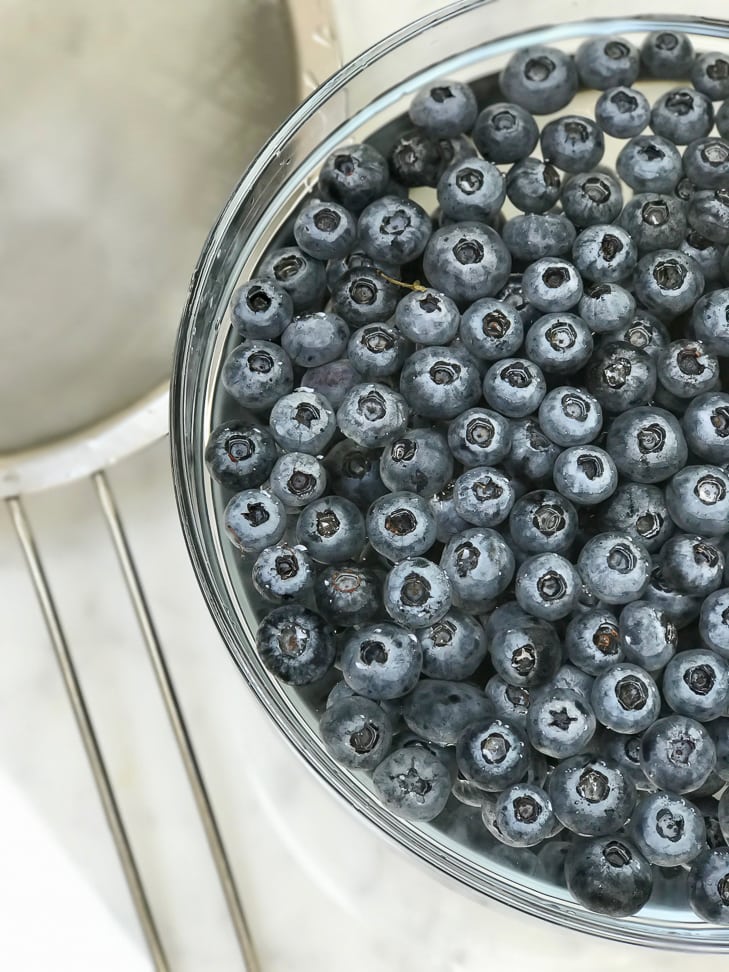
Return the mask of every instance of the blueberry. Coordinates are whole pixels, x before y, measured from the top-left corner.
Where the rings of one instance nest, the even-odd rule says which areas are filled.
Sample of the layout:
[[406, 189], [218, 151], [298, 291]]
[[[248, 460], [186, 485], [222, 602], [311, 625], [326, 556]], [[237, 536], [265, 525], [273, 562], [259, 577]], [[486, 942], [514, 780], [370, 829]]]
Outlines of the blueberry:
[[453, 461], [445, 437], [437, 431], [428, 429], [412, 429], [385, 447], [380, 462], [380, 473], [383, 481], [391, 491], [406, 490], [428, 497], [441, 490], [451, 479], [453, 472]]
[[[389, 157], [390, 169], [394, 178], [405, 187], [436, 186], [443, 169], [450, 163], [444, 155], [444, 148], [438, 138], [430, 135], [420, 129], [411, 129], [402, 133], [395, 143]], [[382, 194], [378, 192], [374, 198]]]
[[597, 283], [615, 283], [629, 277], [637, 263], [637, 249], [631, 236], [622, 227], [615, 225], [593, 225], [583, 230], [575, 239], [572, 250], [572, 261], [579, 273], [587, 280]]
[[336, 431], [336, 421], [334, 412], [328, 401], [316, 392], [306, 388], [302, 388], [281, 397], [273, 406], [269, 419], [270, 430], [280, 448], [314, 455], [324, 452]]
[[297, 541], [306, 546], [312, 558], [319, 563], [330, 564], [341, 564], [357, 558], [361, 553], [366, 540], [363, 516], [354, 503], [342, 497], [332, 496], [316, 500], [305, 507], [299, 515], [296, 526]]
[[562, 653], [560, 641], [553, 626], [549, 623], [530, 618], [525, 621], [514, 621], [499, 632], [498, 637], [490, 641], [490, 651], [492, 663], [497, 673], [510, 684], [520, 687], [532, 687], [549, 681], [556, 673], [561, 663]]
[[214, 480], [226, 488], [237, 491], [248, 489], [262, 485], [268, 478], [277, 457], [276, 447], [272, 437], [267, 430], [252, 425], [244, 420], [232, 419], [217, 426], [209, 435], [205, 449], [205, 462], [209, 473]]
[[554, 442], [562, 446], [584, 445], [594, 440], [602, 429], [602, 409], [598, 401], [587, 390], [566, 386], [560, 386], [547, 393], [539, 408], [539, 423], [545, 434]]
[[457, 512], [455, 506], [454, 488], [455, 484], [452, 479], [444, 488], [428, 499], [428, 509], [435, 522], [436, 538], [440, 543], [446, 543], [456, 534], [467, 528], [468, 524]]
[[552, 758], [560, 759], [572, 756], [582, 751], [592, 738], [596, 727], [595, 716], [589, 703], [578, 693], [563, 689], [538, 694], [537, 698], [532, 700], [527, 713], [526, 726], [529, 740], [534, 748]]
[[599, 171], [594, 171], [574, 175], [566, 181], [561, 194], [561, 202], [565, 214], [577, 228], [610, 223], [619, 216], [623, 206], [622, 193], [619, 182], [609, 174]]
[[618, 154], [616, 162], [617, 173], [623, 181], [638, 193], [672, 193], [682, 176], [683, 171], [681, 154], [671, 140], [657, 135], [638, 135], [628, 141]]
[[540, 142], [544, 159], [565, 172], [574, 173], [586, 172], [595, 168], [601, 161], [605, 148], [603, 134], [592, 119], [582, 116], [567, 114], [549, 122], [541, 129]]
[[715, 765], [716, 753], [712, 740], [704, 726], [692, 719], [682, 715], [672, 715], [658, 720], [644, 732], [641, 744], [641, 764], [647, 777], [656, 787], [678, 793], [686, 793], [699, 787], [709, 776]]
[[450, 795], [451, 779], [449, 770], [442, 758], [425, 746], [412, 746], [396, 750], [386, 757], [375, 770], [372, 777], [376, 792], [386, 807], [405, 819], [416, 821], [429, 821], [438, 816], [444, 808]]
[[680, 652], [671, 659], [665, 669], [663, 679], [663, 693], [666, 703], [678, 714], [692, 718], [699, 722], [707, 722], [724, 714], [729, 704], [729, 663], [721, 657], [706, 649], [694, 649]]
[[637, 78], [640, 70], [640, 54], [633, 44], [624, 38], [616, 36], [595, 38], [584, 41], [575, 53], [575, 62], [580, 80], [585, 87], [605, 90], [620, 85], [632, 85]]
[[337, 702], [327, 708], [320, 720], [319, 729], [326, 749], [337, 762], [351, 769], [374, 769], [385, 757], [391, 749], [393, 732], [390, 717], [376, 702], [355, 695]]
[[441, 556], [440, 565], [450, 580], [453, 602], [465, 610], [476, 610], [485, 602], [503, 593], [513, 578], [515, 567], [514, 554], [501, 535], [490, 529], [480, 528], [469, 528], [451, 537], [447, 542]]
[[454, 163], [440, 177], [437, 188], [437, 195], [442, 214], [451, 220], [480, 220], [487, 222], [499, 213], [504, 202], [506, 192], [504, 176], [493, 163], [475, 157]]
[[417, 638], [413, 633], [397, 624], [384, 621], [366, 624], [350, 634], [344, 642], [341, 660], [342, 675], [347, 685], [357, 694], [375, 700], [400, 698], [408, 693], [417, 685], [422, 665], [422, 651]]
[[567, 887], [575, 899], [590, 911], [616, 918], [626, 917], [640, 911], [650, 898], [653, 887], [653, 873], [649, 863], [634, 844], [622, 837], [601, 836], [595, 839], [573, 843], [565, 859], [565, 872]]
[[680, 245], [679, 249], [696, 262], [705, 278], [706, 284], [714, 284], [718, 283], [722, 275], [721, 263], [724, 252], [724, 247], [707, 239], [695, 230], [690, 230], [686, 238]]
[[710, 99], [699, 91], [685, 87], [677, 87], [661, 95], [654, 104], [651, 113], [651, 128], [658, 135], [670, 140], [677, 145], [685, 145], [697, 138], [704, 137], [709, 134], [714, 122], [714, 110]]
[[594, 446], [589, 447], [577, 446], [563, 451], [556, 461], [554, 469], [554, 482], [560, 493], [577, 505], [595, 505], [607, 499], [614, 493], [618, 483], [617, 469], [611, 457], [604, 450]]
[[358, 327], [365, 324], [378, 323], [388, 320], [395, 310], [399, 297], [398, 288], [386, 279], [378, 268], [366, 266], [346, 272], [334, 285], [331, 292], [333, 310], [351, 325]]
[[320, 615], [300, 605], [294, 604], [275, 608], [261, 621], [256, 636], [256, 647], [261, 660], [267, 669], [283, 681], [292, 685], [306, 685], [321, 679], [333, 665], [335, 654], [334, 632]]
[[564, 641], [566, 652], [571, 662], [580, 669], [590, 675], [597, 676], [609, 670], [624, 657], [617, 620], [614, 614], [603, 608], [593, 608], [573, 616], [566, 629]]
[[708, 922], [723, 925], [729, 923], [729, 847], [720, 847], [695, 859], [688, 877], [689, 886], [688, 898], [690, 907], [699, 917]]
[[698, 53], [691, 66], [690, 79], [696, 89], [712, 101], [720, 101], [729, 98], [729, 58], [724, 52], [710, 51]]
[[304, 371], [301, 381], [301, 386], [309, 389], [324, 397], [335, 410], [339, 408], [347, 391], [361, 380], [361, 376], [354, 368], [349, 360], [342, 358]]
[[383, 598], [386, 611], [396, 622], [414, 628], [428, 627], [444, 616], [451, 606], [451, 589], [448, 577], [443, 570], [431, 561], [417, 557], [411, 557], [401, 561], [391, 568], [385, 580]]
[[601, 755], [616, 763], [629, 780], [630, 779], [638, 790], [650, 790], [651, 786], [640, 765], [640, 756], [641, 734], [619, 734], [603, 728], [599, 737], [599, 750]]
[[548, 782], [548, 791], [555, 815], [571, 832], [584, 836], [599, 836], [616, 833], [629, 818], [636, 800], [635, 787], [614, 761], [589, 753], [585, 753], [566, 758], [554, 768]]
[[687, 77], [694, 59], [694, 51], [692, 42], [686, 34], [673, 31], [655, 31], [647, 34], [641, 49], [641, 60], [648, 73], [658, 78], [667, 79], [681, 79]]
[[534, 45], [522, 49], [514, 53], [500, 75], [499, 82], [502, 91], [507, 98], [531, 112], [538, 114], [551, 114], [567, 106], [577, 92], [579, 81], [573, 59], [557, 48]]
[[287, 291], [293, 303], [294, 310], [299, 313], [315, 310], [321, 306], [326, 290], [325, 266], [322, 262], [310, 256], [298, 247], [294, 246], [273, 250], [265, 256], [258, 269], [258, 276], [272, 279]]
[[252, 340], [272, 340], [278, 337], [291, 321], [294, 313], [293, 301], [286, 289], [273, 280], [260, 277], [252, 279], [237, 289], [232, 297], [230, 312], [232, 324], [242, 337]]
[[612, 341], [601, 345], [592, 358], [585, 371], [585, 385], [607, 413], [621, 413], [636, 406], [647, 405], [652, 399], [656, 390], [657, 378], [656, 366], [653, 360], [647, 353], [624, 342]]
[[578, 524], [577, 513], [570, 500], [551, 490], [541, 490], [528, 493], [517, 499], [512, 509], [509, 521], [512, 535], [521, 549], [528, 553], [535, 554], [551, 552], [561, 553], [569, 550], [577, 534]]
[[704, 600], [701, 609], [699, 625], [699, 630], [702, 642], [711, 650], [724, 659], [729, 660], [729, 588], [723, 588], [712, 593]]
[[472, 137], [477, 148], [482, 155], [491, 162], [500, 164], [517, 162], [528, 157], [537, 144], [539, 137], [539, 130], [535, 120], [528, 110], [518, 104], [501, 102], [497, 102], [486, 107], [479, 113], [472, 131]]
[[474, 618], [460, 610], [454, 608], [433, 625], [419, 630], [417, 634], [423, 654], [423, 674], [432, 678], [459, 680], [470, 677], [482, 663], [487, 653], [487, 644], [483, 628]]
[[703, 343], [709, 352], [720, 357], [729, 357], [729, 288], [711, 291], [698, 301], [693, 310], [691, 322], [696, 338]]
[[644, 600], [664, 613], [668, 618], [679, 630], [684, 628], [698, 618], [701, 605], [701, 600], [673, 589], [663, 577], [660, 563], [652, 569], [650, 582], [644, 593]]
[[543, 483], [550, 479], [555, 460], [560, 453], [560, 448], [546, 436], [535, 419], [530, 417], [512, 421], [512, 445], [510, 454], [505, 462], [505, 466], [511, 474], [534, 483]]
[[602, 530], [624, 532], [643, 543], [648, 551], [652, 553], [660, 549], [673, 530], [673, 525], [669, 515], [664, 494], [660, 487], [638, 483], [628, 483], [619, 487], [608, 504], [600, 512], [599, 523]]
[[670, 393], [680, 398], [692, 398], [712, 390], [719, 385], [719, 363], [715, 356], [710, 353], [702, 341], [682, 339], [673, 342], [659, 354], [657, 361], [657, 376], [662, 386]]
[[413, 290], [400, 300], [395, 311], [395, 322], [401, 334], [410, 340], [419, 344], [444, 346], [454, 339], [458, 332], [460, 316], [457, 306], [452, 299], [434, 289]]
[[651, 559], [643, 544], [624, 533], [602, 533], [587, 541], [579, 555], [577, 568], [586, 584], [603, 601], [609, 604], [623, 604], [640, 598], [650, 579]]
[[674, 196], [666, 194], [650, 193], [638, 193], [625, 206], [620, 214], [619, 223], [633, 238], [641, 254], [661, 250], [676, 250], [686, 235], [688, 227], [685, 205]]
[[526, 337], [524, 348], [526, 355], [545, 372], [554, 375], [566, 375], [573, 374], [586, 364], [593, 352], [593, 340], [591, 331], [587, 324], [577, 315], [569, 313], [555, 313], [542, 316], [530, 327]]
[[244, 553], [258, 553], [281, 539], [286, 529], [286, 511], [279, 498], [268, 491], [259, 489], [247, 489], [235, 494], [227, 504], [224, 514], [224, 525], [226, 533], [231, 543]]
[[567, 663], [560, 666], [556, 673], [550, 681], [533, 689], [531, 694], [533, 699], [556, 692], [564, 690], [574, 693], [582, 697], [585, 701], [589, 702], [594, 678], [572, 664]]
[[314, 586], [314, 591], [317, 608], [330, 622], [338, 627], [349, 627], [369, 621], [381, 611], [381, 577], [373, 570], [358, 564], [347, 564], [325, 567], [317, 576]]
[[349, 339], [347, 347], [347, 356], [360, 377], [370, 380], [378, 380], [397, 373], [402, 366], [410, 349], [407, 341], [396, 328], [388, 324], [368, 324], [353, 333]]
[[329, 199], [340, 204], [353, 212], [359, 212], [370, 202], [382, 195], [387, 185], [389, 177], [387, 162], [378, 150], [367, 144], [346, 145], [330, 155], [325, 162], [319, 175], [318, 192], [325, 199]]
[[400, 375], [400, 391], [412, 409], [421, 416], [432, 419], [451, 419], [464, 410], [477, 404], [480, 398], [480, 374], [475, 361], [465, 349], [457, 346], [445, 347], [432, 346], [419, 349], [407, 359]]
[[285, 350], [271, 342], [258, 340], [244, 342], [233, 349], [225, 360], [221, 374], [221, 378], [224, 388], [238, 404], [255, 411], [266, 411], [282, 396], [290, 392], [293, 386], [293, 371], [291, 361]]
[[724, 554], [717, 544], [696, 535], [676, 534], [666, 542], [661, 552], [662, 573], [666, 581], [676, 589], [694, 596], [706, 596], [721, 586], [725, 564]]
[[498, 469], [490, 466], [478, 466], [467, 470], [455, 480], [454, 491], [454, 502], [457, 513], [470, 524], [483, 527], [494, 527], [504, 522], [507, 518], [515, 500], [514, 488], [508, 476]]
[[595, 117], [598, 124], [605, 133], [616, 138], [626, 139], [639, 135], [650, 122], [650, 105], [644, 94], [638, 90], [626, 85], [616, 85], [605, 90], [598, 100], [595, 107]]
[[622, 662], [605, 671], [596, 678], [591, 695], [592, 706], [597, 720], [609, 729], [622, 734], [633, 734], [642, 732], [655, 722], [660, 711], [661, 697], [656, 684], [650, 674], [638, 666], [626, 662]]
[[491, 366], [484, 377], [483, 384], [483, 395], [490, 407], [510, 418], [519, 418], [527, 416], [538, 408], [546, 392], [546, 382], [540, 369], [533, 363], [523, 358], [505, 358]]
[[629, 479], [642, 484], [654, 484], [667, 479], [678, 471], [686, 462], [688, 451], [681, 427], [677, 419], [670, 412], [650, 406], [633, 408], [616, 417], [608, 429], [606, 449], [612, 457], [619, 471]]
[[368, 450], [347, 439], [334, 446], [324, 460], [333, 492], [351, 501], [357, 505], [365, 508], [387, 491], [379, 476], [379, 452]]
[[313, 587], [314, 573], [309, 555], [303, 546], [292, 546], [284, 542], [265, 548], [260, 552], [252, 568], [251, 579], [256, 590], [267, 600], [278, 603], [299, 599]]
[[707, 190], [717, 190], [729, 185], [729, 145], [725, 139], [713, 137], [708, 137], [694, 140], [686, 147], [683, 157], [683, 165], [686, 175], [696, 188]]
[[565, 617], [573, 610], [577, 602], [580, 580], [572, 564], [558, 553], [548, 552], [535, 555], [527, 559], [519, 568], [516, 575], [515, 594], [517, 601], [523, 610], [535, 617], [550, 621], [555, 621]]
[[535, 157], [528, 157], [516, 162], [506, 175], [506, 193], [511, 203], [518, 209], [525, 213], [543, 214], [551, 210], [560, 198], [561, 178], [555, 167]]
[[666, 327], [657, 317], [641, 308], [636, 310], [631, 321], [626, 325], [610, 333], [604, 340], [609, 341], [614, 340], [624, 342], [639, 350], [643, 351], [655, 360], [663, 348], [667, 347], [670, 342], [670, 336]]
[[729, 473], [720, 467], [709, 465], [684, 466], [670, 481], [666, 490], [666, 498], [671, 517], [678, 526], [685, 531], [707, 536], [721, 536], [729, 531]]
[[484, 695], [472, 684], [457, 681], [434, 679], [422, 679], [405, 701], [403, 713], [405, 721], [411, 730], [430, 742], [445, 746], [453, 746], [465, 729], [477, 720], [482, 720], [488, 716], [490, 707]]
[[620, 615], [619, 627], [621, 646], [627, 660], [651, 672], [658, 672], [669, 662], [676, 652], [678, 641], [678, 633], [675, 625], [663, 610], [655, 605], [642, 600], [637, 600], [625, 605]]
[[368, 449], [382, 447], [396, 437], [402, 434], [407, 426], [409, 415], [409, 409], [406, 401], [401, 395], [384, 385], [373, 383], [361, 383], [349, 390], [337, 412], [337, 421], [342, 432], [357, 445]]
[[361, 247], [373, 260], [399, 264], [410, 262], [421, 255], [432, 231], [432, 224], [429, 216], [421, 206], [412, 200], [393, 196], [383, 196], [370, 203], [359, 216], [357, 227], [358, 240]]
[[319, 498], [325, 493], [327, 485], [327, 476], [322, 463], [315, 457], [303, 452], [288, 452], [280, 457], [271, 471], [269, 488], [289, 510], [298, 509]]
[[557, 822], [552, 811], [551, 803], [547, 794], [542, 788], [530, 783], [516, 783], [504, 791], [499, 797], [496, 803], [494, 821], [502, 840], [510, 846], [519, 847], [533, 847], [553, 835]]
[[511, 258], [508, 250], [498, 233], [485, 224], [471, 221], [453, 223], [435, 231], [428, 242], [423, 257], [423, 269], [429, 285], [449, 295], [457, 304], [468, 304], [482, 297], [494, 295], [507, 282], [511, 267]]
[[395, 562], [426, 553], [436, 540], [436, 523], [426, 501], [418, 495], [410, 492], [393, 492], [376, 499], [367, 514], [367, 533], [372, 547], [383, 556]]
[[527, 772], [529, 761], [529, 746], [524, 735], [517, 725], [506, 720], [488, 716], [472, 723], [460, 733], [456, 746], [457, 766], [465, 778], [474, 782], [487, 791], [499, 792], [521, 780]]
[[567, 311], [579, 302], [583, 292], [582, 279], [572, 264], [565, 260], [548, 257], [538, 260], [528, 266], [524, 272], [522, 279], [523, 294], [529, 302], [538, 309], [546, 313], [550, 313]]
[[723, 187], [715, 190], [699, 190], [694, 193], [688, 205], [687, 212], [688, 222], [692, 228], [710, 241], [723, 246], [729, 244], [729, 188]]
[[569, 256], [577, 235], [575, 227], [564, 215], [555, 213], [538, 214], [526, 213], [512, 218], [507, 221], [502, 231], [503, 240], [514, 259], [528, 263], [547, 257], [557, 258]]
[[477, 408], [464, 411], [448, 425], [448, 447], [455, 458], [468, 468], [481, 465], [490, 465], [498, 463], [507, 456], [511, 448], [511, 429], [509, 421], [498, 413], [487, 409]]
[[495, 361], [515, 354], [521, 346], [524, 336], [524, 325], [522, 315], [510, 305], [494, 298], [483, 298], [472, 303], [463, 313], [459, 329], [460, 339], [465, 348], [477, 359], [491, 361]]
[[494, 675], [486, 684], [484, 691], [485, 696], [492, 706], [496, 716], [511, 722], [526, 732], [526, 717], [531, 702], [529, 689], [511, 685], [498, 675]]
[[413, 97], [408, 110], [410, 119], [414, 125], [424, 130], [431, 135], [443, 137], [458, 135], [471, 129], [475, 121], [478, 109], [475, 96], [469, 85], [450, 80], [444, 80], [422, 89]]
[[[729, 718], [724, 717], [712, 721], [706, 726], [711, 736], [715, 746], [717, 758], [715, 771], [725, 782], [729, 777]], [[726, 798], [722, 807], [722, 817], [726, 820]], [[722, 829], [727, 830], [725, 821]], [[725, 657], [725, 653], [719, 652]], [[711, 601], [711, 596], [707, 601]]]
[[353, 248], [357, 235], [356, 221], [349, 211], [337, 203], [313, 199], [306, 203], [300, 211], [294, 223], [293, 234], [297, 244], [304, 253], [319, 260], [340, 259], [346, 256]]

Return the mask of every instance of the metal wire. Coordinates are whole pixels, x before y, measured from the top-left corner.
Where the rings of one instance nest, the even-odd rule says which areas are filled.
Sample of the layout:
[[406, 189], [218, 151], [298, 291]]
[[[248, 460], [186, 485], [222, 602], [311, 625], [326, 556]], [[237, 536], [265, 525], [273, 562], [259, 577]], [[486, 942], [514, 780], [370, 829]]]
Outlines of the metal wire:
[[82, 739], [104, 810], [142, 929], [148, 944], [154, 966], [157, 972], [171, 972], [169, 966], [119, 808], [75, 667], [26, 513], [18, 497], [10, 497], [6, 501], [12, 521], [22, 549], [56, 658]]
[[247, 972], [260, 972], [249, 927], [238, 892], [229, 859], [200, 768], [161, 645], [107, 476], [102, 470], [92, 476], [100, 504], [108, 525], [112, 540], [171, 725], [203, 825]]

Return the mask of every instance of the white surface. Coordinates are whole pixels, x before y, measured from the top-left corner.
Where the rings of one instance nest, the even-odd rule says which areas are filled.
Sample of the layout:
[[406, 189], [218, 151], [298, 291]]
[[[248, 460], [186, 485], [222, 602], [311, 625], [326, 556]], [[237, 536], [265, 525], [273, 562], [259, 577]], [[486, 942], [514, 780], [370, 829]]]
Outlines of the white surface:
[[[644, 972], [680, 972], [687, 958], [610, 944], [560, 930], [448, 888], [369, 829], [323, 787], [277, 735], [237, 673], [207, 615], [186, 558], [173, 506], [164, 442], [117, 469], [113, 483], [235, 867], [266, 972], [393, 972], [411, 968], [429, 972], [475, 972], [538, 959], [540, 972], [616, 972], [640, 965]], [[176, 972], [238, 970], [237, 953], [204, 840], [90, 485], [84, 482], [59, 493], [31, 498], [28, 506], [68, 632], [159, 923]], [[0, 613], [10, 621], [4, 645], [4, 675], [0, 688], [0, 768], [25, 792], [130, 941], [143, 953], [137, 926], [46, 639], [7, 519], [0, 520]], [[33, 909], [14, 909], [13, 940], [38, 933], [39, 918], [56, 900], [40, 879]], [[81, 941], [89, 934], [89, 911], [76, 907], [67, 915], [69, 939]], [[709, 957], [690, 959], [699, 972], [719, 972], [726, 960]], [[74, 972], [111, 967], [79, 957]], [[8, 941], [8, 916], [0, 908], [0, 941]], [[3, 954], [3, 967], [25, 970], [28, 966]], [[107, 941], [109, 964], [117, 949], [111, 935]]]

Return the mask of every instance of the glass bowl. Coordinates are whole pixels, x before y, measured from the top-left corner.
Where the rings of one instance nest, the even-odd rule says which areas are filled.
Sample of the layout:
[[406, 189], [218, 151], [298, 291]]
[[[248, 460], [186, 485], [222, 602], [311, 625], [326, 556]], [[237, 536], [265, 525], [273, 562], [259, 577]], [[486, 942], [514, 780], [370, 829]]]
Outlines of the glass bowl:
[[729, 50], [729, 23], [720, 19], [726, 0], [701, 0], [702, 18], [683, 18], [677, 0], [641, 0], [639, 17], [627, 0], [612, 0], [609, 19], [590, 16], [595, 7], [581, 0], [559, 0], [549, 5], [549, 25], [543, 2], [527, 2], [515, 7], [501, 0], [462, 0], [405, 28], [371, 48], [330, 78], [297, 110], [263, 148], [238, 185], [209, 236], [193, 276], [177, 342], [171, 397], [172, 458], [178, 505], [190, 555], [210, 611], [238, 668], [272, 719], [317, 774], [355, 810], [397, 844], [461, 886], [558, 924], [615, 940], [684, 950], [729, 951], [729, 929], [702, 923], [686, 907], [685, 873], [659, 879], [652, 900], [636, 918], [614, 919], [585, 911], [550, 873], [548, 862], [535, 850], [516, 850], [497, 844], [481, 824], [479, 810], [455, 803], [431, 824], [413, 824], [397, 818], [379, 803], [367, 778], [341, 768], [326, 752], [317, 733], [317, 717], [332, 682], [302, 690], [282, 685], [263, 667], [254, 648], [254, 631], [264, 608], [236, 551], [226, 539], [220, 526], [227, 495], [210, 481], [202, 458], [209, 429], [234, 412], [218, 388], [218, 374], [226, 353], [235, 343], [225, 311], [238, 280], [250, 278], [265, 251], [284, 233], [299, 203], [315, 184], [319, 165], [336, 147], [375, 135], [376, 140], [390, 140], [414, 91], [440, 76], [472, 81], [495, 75], [513, 51], [528, 43], [554, 44], [572, 52], [584, 37], [618, 32], [638, 42], [648, 30], [671, 29], [690, 31], [704, 49]]

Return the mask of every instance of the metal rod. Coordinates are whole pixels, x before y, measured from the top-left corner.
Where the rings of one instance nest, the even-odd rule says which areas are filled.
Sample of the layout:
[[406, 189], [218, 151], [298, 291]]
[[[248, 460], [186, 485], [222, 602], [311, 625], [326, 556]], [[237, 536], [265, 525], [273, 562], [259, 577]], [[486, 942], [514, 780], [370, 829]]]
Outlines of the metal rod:
[[106, 816], [140, 923], [148, 944], [154, 966], [157, 972], [169, 972], [170, 968], [160, 939], [143, 884], [126, 831], [76, 670], [42, 564], [29, 521], [19, 498], [11, 497], [6, 500], [15, 530], [24, 555], [57, 661], [77, 723]]
[[102, 470], [92, 475], [101, 507], [106, 518], [118, 559], [159, 686], [203, 825], [247, 972], [258, 972], [259, 968], [249, 927], [238, 892], [227, 853], [174, 686], [144, 592], [107, 477]]

